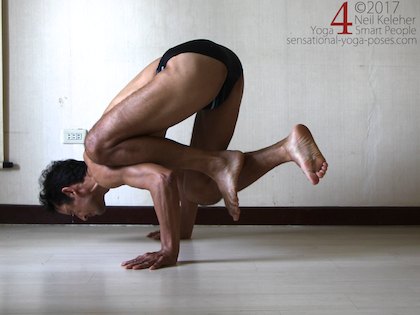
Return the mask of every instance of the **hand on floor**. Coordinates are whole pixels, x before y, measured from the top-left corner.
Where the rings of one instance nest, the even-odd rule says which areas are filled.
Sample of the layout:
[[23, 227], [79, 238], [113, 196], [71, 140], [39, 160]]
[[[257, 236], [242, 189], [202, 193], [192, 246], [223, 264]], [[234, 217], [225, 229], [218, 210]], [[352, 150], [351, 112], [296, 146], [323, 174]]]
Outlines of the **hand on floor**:
[[176, 265], [177, 261], [177, 256], [166, 252], [162, 251], [152, 252], [141, 255], [136, 258], [122, 263], [122, 266], [127, 269], [132, 269], [136, 270], [149, 268], [150, 270], [154, 270], [163, 267]]

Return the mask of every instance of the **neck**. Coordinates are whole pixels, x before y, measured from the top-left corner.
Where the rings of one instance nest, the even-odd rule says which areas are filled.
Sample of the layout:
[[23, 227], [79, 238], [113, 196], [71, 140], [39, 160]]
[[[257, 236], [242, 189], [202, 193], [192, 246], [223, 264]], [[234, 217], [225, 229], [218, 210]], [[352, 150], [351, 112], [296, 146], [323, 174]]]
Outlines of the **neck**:
[[108, 189], [103, 187], [98, 184], [95, 180], [91, 175], [90, 175], [89, 170], [86, 174], [84, 182], [84, 184], [87, 190], [92, 193], [92, 192], [100, 190], [103, 194], [105, 194], [110, 190]]

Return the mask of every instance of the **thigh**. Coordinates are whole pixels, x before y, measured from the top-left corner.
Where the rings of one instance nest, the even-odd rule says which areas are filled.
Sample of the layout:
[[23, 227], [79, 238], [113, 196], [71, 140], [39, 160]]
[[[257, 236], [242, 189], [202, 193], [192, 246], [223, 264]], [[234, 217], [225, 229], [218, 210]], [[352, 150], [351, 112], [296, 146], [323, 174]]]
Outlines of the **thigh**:
[[226, 150], [232, 138], [236, 125], [240, 108], [243, 93], [244, 81], [243, 75], [235, 84], [228, 98], [217, 108], [210, 110], [202, 110], [197, 113], [195, 120], [191, 141], [191, 146], [205, 150]]
[[[240, 108], [244, 84], [243, 75], [236, 83], [228, 98], [218, 107], [212, 110], [202, 110], [197, 113], [195, 120], [191, 141], [191, 146], [199, 149], [215, 151], [226, 150], [230, 142], [234, 132]], [[191, 171], [185, 171], [184, 182], [183, 188], [190, 200], [202, 204], [213, 204], [220, 200], [221, 196], [218, 187], [214, 181], [202, 173]]]
[[[138, 136], [150, 135], [170, 127], [189, 117], [207, 105], [218, 93], [222, 86], [226, 76], [226, 67], [220, 62], [212, 58], [192, 53], [185, 53], [172, 58], [167, 64], [165, 70], [154, 76], [152, 80], [139, 88], [117, 103], [107, 112], [101, 118], [90, 131], [109, 145], [115, 145], [127, 139]], [[133, 90], [126, 87], [126, 91]]]
[[160, 60], [160, 57], [148, 65], [129, 82], [114, 98], [109, 105], [105, 111], [105, 113], [111, 110], [115, 106], [131, 95], [133, 93], [148, 84], [155, 77], [157, 68]]

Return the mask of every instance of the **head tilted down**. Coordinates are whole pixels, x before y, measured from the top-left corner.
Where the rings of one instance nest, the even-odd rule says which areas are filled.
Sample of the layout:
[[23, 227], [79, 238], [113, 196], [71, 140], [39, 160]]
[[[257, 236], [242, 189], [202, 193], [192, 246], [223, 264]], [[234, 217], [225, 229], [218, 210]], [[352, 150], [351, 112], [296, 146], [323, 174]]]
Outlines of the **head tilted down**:
[[42, 173], [40, 180], [41, 191], [39, 197], [41, 204], [45, 206], [49, 211], [69, 215], [76, 216], [85, 221], [90, 217], [103, 214], [105, 210], [104, 194], [109, 190], [99, 186], [89, 174], [87, 166], [85, 162], [71, 159], [52, 162]]

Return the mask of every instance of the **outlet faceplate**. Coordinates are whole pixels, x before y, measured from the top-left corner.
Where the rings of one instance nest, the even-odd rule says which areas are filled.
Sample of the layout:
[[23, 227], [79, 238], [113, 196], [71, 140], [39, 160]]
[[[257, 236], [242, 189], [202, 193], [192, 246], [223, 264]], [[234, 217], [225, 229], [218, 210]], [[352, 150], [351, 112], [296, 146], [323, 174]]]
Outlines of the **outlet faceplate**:
[[85, 139], [87, 132], [87, 130], [83, 129], [64, 129], [62, 130], [61, 139], [63, 144], [84, 144]]

